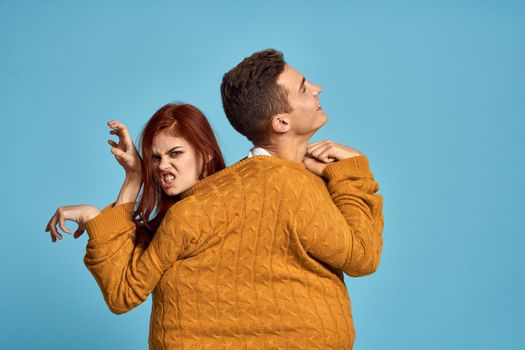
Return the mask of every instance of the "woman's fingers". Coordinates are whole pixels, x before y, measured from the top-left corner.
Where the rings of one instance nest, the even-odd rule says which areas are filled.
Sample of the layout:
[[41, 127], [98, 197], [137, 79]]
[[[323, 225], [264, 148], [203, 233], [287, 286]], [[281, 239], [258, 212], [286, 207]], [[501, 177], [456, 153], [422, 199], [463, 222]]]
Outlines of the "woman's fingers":
[[73, 232], [65, 226], [66, 221], [72, 221], [78, 224], [78, 226], [73, 235], [75, 239], [82, 235], [85, 231], [84, 223], [101, 213], [99, 209], [93, 206], [87, 205], [73, 205], [67, 206], [59, 207], [47, 225], [45, 231], [50, 233], [51, 239], [53, 243], [58, 239], [62, 240], [63, 236], [59, 231], [58, 226], [64, 232], [70, 234]]
[[119, 138], [119, 145], [121, 144], [125, 147], [122, 147], [124, 151], [132, 153], [134, 152], [135, 148], [133, 141], [126, 125], [118, 121], [115, 120], [108, 122], [108, 125], [111, 129], [110, 134], [117, 135]]
[[124, 169], [127, 174], [141, 174], [141, 158], [130, 135], [127, 127], [122, 123], [113, 119], [106, 124], [112, 129], [109, 134], [115, 135], [119, 138], [118, 142], [112, 140], [108, 140], [108, 144], [112, 147], [111, 152], [115, 157], [118, 162]]
[[55, 216], [53, 216], [50, 220], [46, 226], [45, 231], [45, 232], [49, 232], [50, 228], [50, 227], [52, 224], [52, 222]]
[[62, 230], [64, 232], [71, 234], [71, 230], [68, 229], [65, 225], [65, 220], [66, 220], [63, 216], [59, 216], [59, 226]]
[[121, 137], [127, 140], [127, 139], [131, 139], [129, 132], [126, 125], [120, 122], [116, 121], [110, 121], [112, 122], [108, 122], [108, 126], [113, 129], [109, 133], [120, 135], [118, 136]]
[[52, 243], [56, 242], [56, 238], [54, 234], [51, 231], [51, 227], [53, 224], [53, 219], [55, 218], [55, 214], [50, 220], [46, 226], [45, 231], [45, 232], [49, 232], [52, 242]]
[[112, 147], [111, 151], [114, 156], [118, 158], [122, 158], [125, 157], [126, 153], [117, 147]]
[[56, 228], [57, 227], [52, 227], [50, 231], [50, 234], [52, 238], [54, 238], [53, 242], [57, 240], [58, 239], [62, 240], [63, 237], [62, 236], [58, 231]]
[[75, 232], [73, 236], [74, 238], [75, 239], [76, 239], [82, 235], [85, 231], [85, 229], [83, 225], [79, 225]]
[[57, 211], [50, 221], [47, 228], [48, 233], [49, 231], [53, 239], [54, 238], [56, 239], [52, 241], [55, 242], [57, 238], [62, 240], [62, 236], [58, 231], [56, 227], [57, 222], [59, 214], [59, 210], [57, 210]]

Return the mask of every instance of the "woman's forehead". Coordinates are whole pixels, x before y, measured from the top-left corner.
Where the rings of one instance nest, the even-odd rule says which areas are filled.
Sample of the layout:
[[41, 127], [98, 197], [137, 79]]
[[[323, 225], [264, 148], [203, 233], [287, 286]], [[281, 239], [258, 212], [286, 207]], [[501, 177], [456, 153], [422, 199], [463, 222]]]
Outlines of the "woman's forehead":
[[154, 136], [152, 144], [152, 148], [153, 152], [164, 152], [169, 150], [175, 147], [188, 147], [189, 143], [182, 137], [176, 134], [172, 131], [168, 129], [163, 129]]

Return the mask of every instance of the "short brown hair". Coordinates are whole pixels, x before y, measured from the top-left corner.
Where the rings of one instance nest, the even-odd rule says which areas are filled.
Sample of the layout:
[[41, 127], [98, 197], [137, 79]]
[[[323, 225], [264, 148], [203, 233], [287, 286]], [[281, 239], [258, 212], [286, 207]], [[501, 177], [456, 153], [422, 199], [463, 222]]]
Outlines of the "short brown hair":
[[286, 64], [282, 52], [272, 49], [267, 49], [252, 54], [224, 75], [221, 86], [221, 96], [225, 113], [232, 126], [256, 145], [266, 139], [268, 120], [274, 115], [291, 111], [287, 98], [287, 91], [277, 83], [278, 76], [282, 73]]

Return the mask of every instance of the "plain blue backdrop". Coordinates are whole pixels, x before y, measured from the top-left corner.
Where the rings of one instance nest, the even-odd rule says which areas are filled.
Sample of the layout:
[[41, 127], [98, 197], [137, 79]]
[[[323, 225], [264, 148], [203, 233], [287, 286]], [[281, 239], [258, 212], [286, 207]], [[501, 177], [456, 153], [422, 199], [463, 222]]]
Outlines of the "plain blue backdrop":
[[0, 106], [2, 145], [1, 197], [2, 233], [0, 315], [0, 346], [5, 349], [147, 349], [150, 301], [120, 317], [108, 311], [97, 284], [83, 264], [87, 234], [76, 241], [69, 236], [53, 245], [43, 228], [60, 205], [89, 203], [101, 208], [116, 198], [124, 175], [109, 151], [107, 121], [116, 118], [127, 124], [135, 139], [154, 110], [171, 101], [185, 101], [199, 106], [211, 120], [229, 165], [243, 157], [250, 145], [230, 127], [221, 107], [219, 87], [222, 75], [250, 53], [270, 47], [282, 50], [288, 62], [324, 89], [320, 100], [330, 119], [312, 140], [329, 139], [355, 147], [367, 155], [384, 197], [384, 250], [379, 270], [369, 277], [345, 279], [351, 296], [356, 333], [355, 349], [524, 349], [525, 301], [525, 271], [522, 257], [525, 235], [523, 226], [525, 94], [525, 4], [520, 1], [405, 1], [192, 1], [54, 1], [0, 0]]

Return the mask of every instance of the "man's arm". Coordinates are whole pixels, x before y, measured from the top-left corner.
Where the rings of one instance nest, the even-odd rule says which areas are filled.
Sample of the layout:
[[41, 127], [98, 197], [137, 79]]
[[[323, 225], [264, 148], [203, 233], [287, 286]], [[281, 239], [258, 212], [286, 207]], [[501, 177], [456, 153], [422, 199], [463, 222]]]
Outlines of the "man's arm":
[[[303, 244], [310, 254], [327, 263], [342, 270], [350, 276], [360, 276], [372, 273], [377, 269], [382, 249], [382, 231], [383, 227], [382, 204], [382, 196], [377, 194], [379, 187], [370, 171], [366, 157], [359, 155], [326, 164], [322, 167], [322, 174], [328, 181], [325, 189], [322, 180], [316, 181], [317, 186], [304, 190], [299, 219], [298, 235], [302, 236]], [[300, 218], [304, 214], [304, 220]]]

